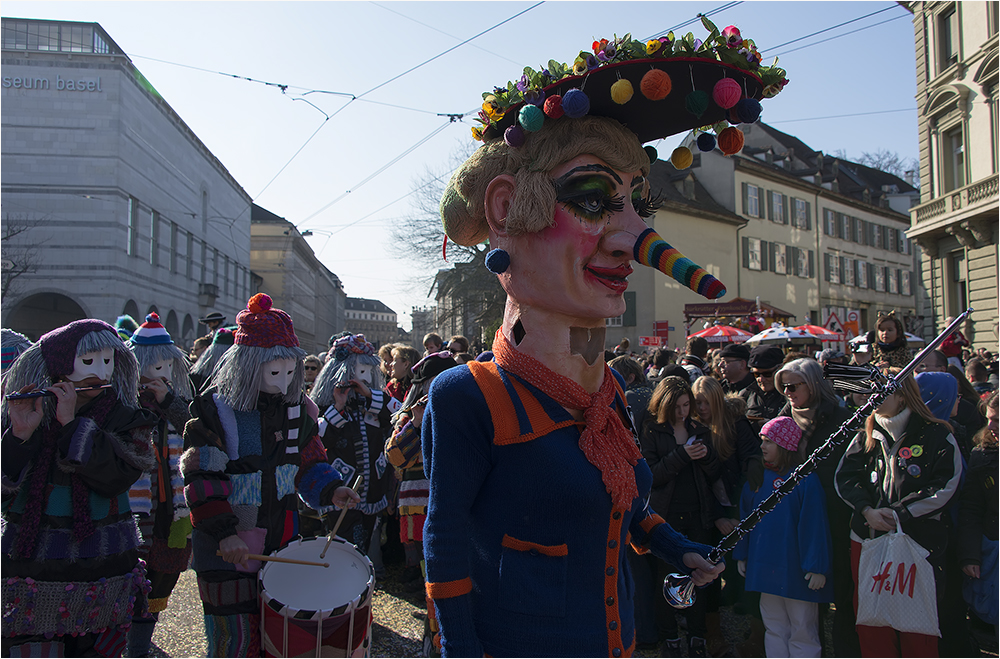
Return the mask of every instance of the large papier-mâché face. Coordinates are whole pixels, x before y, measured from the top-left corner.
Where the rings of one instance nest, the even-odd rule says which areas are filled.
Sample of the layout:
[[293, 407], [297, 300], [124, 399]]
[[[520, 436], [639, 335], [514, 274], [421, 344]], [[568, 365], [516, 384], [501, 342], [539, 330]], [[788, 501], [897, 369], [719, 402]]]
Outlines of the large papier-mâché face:
[[511, 254], [511, 266], [500, 277], [501, 283], [510, 297], [519, 304], [540, 308], [578, 319], [600, 319], [622, 315], [625, 309], [623, 294], [627, 288], [634, 246], [638, 237], [648, 226], [639, 214], [648, 212], [648, 183], [640, 171], [626, 172], [615, 170], [597, 156], [581, 155], [558, 166], [549, 172], [556, 191], [553, 225], [537, 232], [505, 237], [497, 241]]

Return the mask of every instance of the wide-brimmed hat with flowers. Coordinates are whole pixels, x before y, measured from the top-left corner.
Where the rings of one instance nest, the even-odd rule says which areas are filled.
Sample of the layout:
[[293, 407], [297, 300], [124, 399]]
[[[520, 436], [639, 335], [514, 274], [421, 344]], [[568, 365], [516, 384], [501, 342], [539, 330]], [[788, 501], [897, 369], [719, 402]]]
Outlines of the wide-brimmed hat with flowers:
[[717, 146], [727, 155], [740, 151], [743, 141], [739, 129], [726, 130], [732, 124], [756, 122], [761, 112], [760, 99], [775, 96], [787, 82], [785, 71], [777, 66], [777, 60], [770, 66], [761, 66], [761, 56], [751, 39], [743, 39], [737, 27], [730, 26], [721, 31], [704, 16], [701, 21], [710, 34], [703, 42], [689, 33], [678, 39], [671, 33], [644, 43], [628, 36], [594, 41], [590, 51], [581, 51], [570, 66], [553, 60], [539, 71], [526, 66], [519, 80], [483, 93], [483, 108], [478, 118], [481, 125], [473, 128], [474, 138], [487, 142], [502, 138], [514, 148], [522, 144], [526, 134], [540, 129], [547, 118], [601, 116], [616, 119], [636, 134], [642, 143], [700, 127], [710, 138], [698, 143], [706, 152]]

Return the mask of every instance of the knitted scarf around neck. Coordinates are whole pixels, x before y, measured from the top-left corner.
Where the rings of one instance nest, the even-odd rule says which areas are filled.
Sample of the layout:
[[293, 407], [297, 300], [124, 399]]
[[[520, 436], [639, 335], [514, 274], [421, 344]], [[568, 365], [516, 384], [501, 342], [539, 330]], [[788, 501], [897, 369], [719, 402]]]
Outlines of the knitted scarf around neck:
[[604, 484], [616, 508], [627, 509], [638, 495], [634, 468], [642, 456], [632, 435], [625, 427], [613, 405], [617, 388], [610, 369], [605, 363], [603, 384], [595, 394], [589, 394], [577, 383], [549, 369], [536, 359], [517, 350], [503, 335], [502, 330], [498, 330], [493, 346], [494, 356], [498, 365], [542, 391], [564, 407], [583, 411], [584, 428], [579, 439], [579, 446], [589, 462], [599, 469]]
[[[21, 558], [31, 557], [35, 549], [41, 517], [47, 505], [50, 490], [47, 486], [51, 469], [56, 455], [58, 441], [62, 433], [62, 427], [54, 419], [41, 430], [41, 449], [28, 481], [27, 500], [19, 526], [16, 544], [16, 553]], [[89, 491], [77, 474], [70, 474], [74, 538], [79, 542], [94, 532], [94, 528], [89, 509]], [[107, 390], [91, 403], [88, 409], [77, 417], [89, 417], [101, 427], [117, 402], [117, 393], [113, 390]]]

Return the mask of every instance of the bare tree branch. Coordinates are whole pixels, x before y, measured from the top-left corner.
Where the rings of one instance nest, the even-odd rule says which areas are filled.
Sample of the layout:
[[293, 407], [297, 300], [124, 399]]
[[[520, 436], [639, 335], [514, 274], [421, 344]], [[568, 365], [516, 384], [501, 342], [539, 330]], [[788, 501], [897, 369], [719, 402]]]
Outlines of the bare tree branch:
[[0, 299], [18, 293], [21, 287], [17, 281], [21, 276], [36, 272], [40, 259], [40, 246], [47, 241], [48, 237], [39, 239], [35, 230], [41, 226], [42, 220], [24, 215], [6, 213], [0, 231], [0, 247], [2, 247], [2, 262], [0, 270]]

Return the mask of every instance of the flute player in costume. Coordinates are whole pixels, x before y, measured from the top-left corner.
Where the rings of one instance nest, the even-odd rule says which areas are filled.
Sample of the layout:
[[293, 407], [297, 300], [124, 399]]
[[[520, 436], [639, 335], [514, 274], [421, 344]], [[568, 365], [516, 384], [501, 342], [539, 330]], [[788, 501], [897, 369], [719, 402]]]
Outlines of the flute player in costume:
[[[445, 656], [628, 656], [634, 648], [632, 585], [623, 545], [628, 542], [690, 572], [699, 586], [714, 580], [725, 566], [705, 560], [709, 547], [687, 541], [646, 505], [653, 477], [637, 446], [621, 381], [604, 363], [605, 318], [622, 315], [632, 260], [658, 268], [712, 300], [725, 294], [720, 282], [674, 250], [646, 225], [658, 204], [646, 178], [656, 151], [643, 149], [644, 142], [719, 121], [742, 102], [745, 120], [756, 120], [765, 86], [780, 90], [781, 76], [730, 44], [739, 31], [728, 27], [725, 36], [716, 32], [697, 54], [691, 42], [601, 40], [569, 67], [551, 61], [543, 73], [527, 69], [522, 80], [484, 95], [483, 126], [473, 133], [485, 142], [453, 177], [442, 200], [441, 211], [447, 238], [461, 245], [491, 244], [486, 266], [497, 275], [508, 296], [503, 321], [493, 343], [494, 361], [471, 363], [442, 372], [430, 390], [422, 431], [425, 470], [430, 482], [430, 503], [424, 534], [428, 594], [435, 604]], [[736, 153], [743, 138], [737, 127], [718, 128], [727, 153]]]

